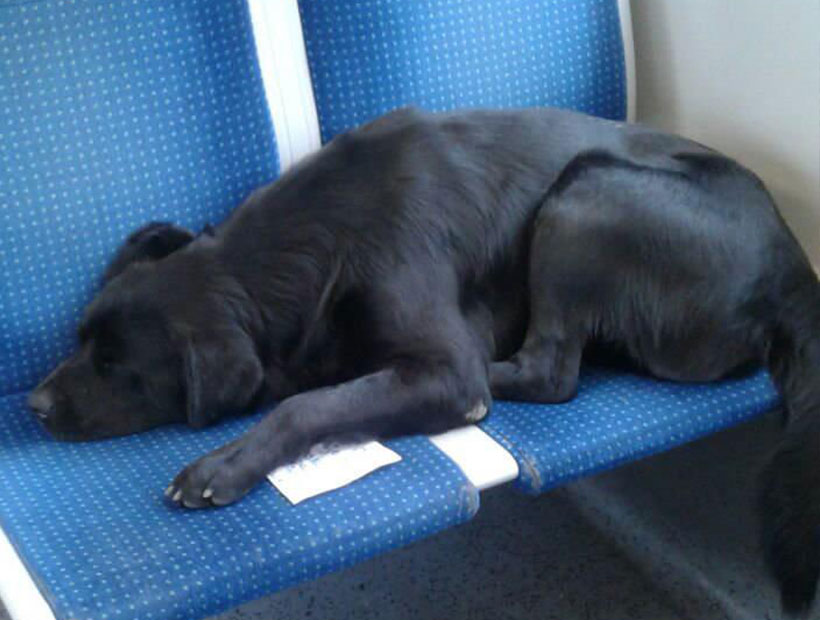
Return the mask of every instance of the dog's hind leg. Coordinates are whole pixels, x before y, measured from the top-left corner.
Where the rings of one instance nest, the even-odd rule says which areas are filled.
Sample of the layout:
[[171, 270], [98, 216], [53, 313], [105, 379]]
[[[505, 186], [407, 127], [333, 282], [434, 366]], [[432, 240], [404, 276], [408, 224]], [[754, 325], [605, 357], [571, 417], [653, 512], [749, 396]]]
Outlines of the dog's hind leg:
[[494, 398], [549, 403], [566, 401], [576, 394], [583, 343], [578, 330], [555, 304], [555, 298], [547, 287], [538, 287], [538, 290], [532, 291], [530, 320], [525, 340], [520, 350], [507, 360], [493, 363], [489, 367], [490, 389]]
[[575, 342], [547, 334], [542, 338], [532, 339], [518, 352], [508, 360], [494, 363], [490, 365], [490, 379], [491, 391], [494, 398], [549, 403], [563, 402], [571, 398], [576, 394], [581, 355], [581, 347]]
[[489, 370], [491, 392], [495, 398], [550, 403], [561, 402], [572, 398], [576, 393], [582, 353], [585, 343], [583, 311], [575, 298], [577, 291], [575, 285], [583, 286], [584, 282], [596, 276], [592, 265], [583, 275], [576, 269], [568, 270], [562, 256], [562, 247], [572, 242], [574, 235], [563, 215], [549, 208], [549, 198], [536, 220], [531, 244], [529, 274], [530, 300], [529, 324], [524, 342], [519, 351], [506, 361], [491, 363]]
[[560, 174], [536, 216], [530, 250], [530, 318], [524, 345], [510, 360], [490, 365], [490, 384], [494, 397], [552, 402], [570, 399], [576, 390], [581, 354], [588, 340], [620, 349], [630, 360], [656, 377], [679, 381], [717, 380], [741, 366], [761, 359], [765, 347], [766, 301], [758, 290], [769, 245], [759, 238], [764, 226], [776, 225], [765, 194], [728, 164], [721, 163], [715, 180], [683, 166], [680, 157], [667, 160], [668, 169], [643, 167], [604, 153], [593, 152], [579, 156]]

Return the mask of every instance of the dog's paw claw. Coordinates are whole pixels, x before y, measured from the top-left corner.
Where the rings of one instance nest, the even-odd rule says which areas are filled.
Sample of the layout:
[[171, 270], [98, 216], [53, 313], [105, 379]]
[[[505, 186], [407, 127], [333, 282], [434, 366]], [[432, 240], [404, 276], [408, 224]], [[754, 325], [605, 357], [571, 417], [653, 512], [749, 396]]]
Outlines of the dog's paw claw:
[[248, 458], [247, 453], [243, 453], [243, 443], [236, 441], [208, 454], [186, 467], [176, 476], [169, 488], [174, 491], [171, 500], [187, 508], [200, 508], [229, 505], [240, 499], [265, 477], [256, 474], [253, 460]]

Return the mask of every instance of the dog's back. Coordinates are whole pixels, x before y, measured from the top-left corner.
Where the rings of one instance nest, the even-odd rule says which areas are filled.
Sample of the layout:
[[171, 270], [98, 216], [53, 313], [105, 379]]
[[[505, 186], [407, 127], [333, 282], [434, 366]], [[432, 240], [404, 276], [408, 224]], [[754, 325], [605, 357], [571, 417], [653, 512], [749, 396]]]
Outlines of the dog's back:
[[[532, 218], [554, 181], [572, 158], [586, 150], [605, 150], [628, 161], [652, 165], [668, 163], [679, 152], [704, 152], [704, 147], [675, 136], [558, 109], [478, 110], [438, 115], [424, 113], [414, 109], [401, 109], [338, 137], [282, 177], [279, 181], [254, 193], [218, 231], [227, 252], [254, 256], [254, 266], [267, 264], [282, 247], [315, 253], [317, 262], [327, 255], [345, 254], [349, 259], [377, 254], [379, 264], [417, 262], [427, 257], [437, 266], [452, 265], [464, 281], [479, 282], [503, 262], [515, 261], [514, 250], [525, 244]], [[237, 259], [236, 264], [251, 264]]]

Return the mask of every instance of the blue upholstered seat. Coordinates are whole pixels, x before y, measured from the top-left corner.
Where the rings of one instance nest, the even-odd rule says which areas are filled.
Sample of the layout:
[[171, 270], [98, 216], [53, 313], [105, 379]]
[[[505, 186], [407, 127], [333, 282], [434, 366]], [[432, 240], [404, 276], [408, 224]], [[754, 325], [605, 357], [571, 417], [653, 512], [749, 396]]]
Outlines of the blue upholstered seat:
[[478, 493], [453, 463], [423, 437], [407, 438], [389, 443], [404, 459], [340, 490], [292, 506], [268, 484], [260, 486], [239, 503], [219, 510], [189, 511], [170, 506], [161, 491], [183, 464], [243, 432], [258, 416], [236, 420], [199, 433], [183, 427], [170, 427], [140, 435], [93, 443], [58, 443], [49, 438], [24, 408], [24, 397], [20, 395], [0, 399], [0, 524], [20, 552], [59, 619], [187, 620], [211, 615], [285, 587], [349, 565], [469, 519], [478, 508]]
[[135, 228], [152, 220], [170, 220], [195, 229], [220, 220], [255, 188], [276, 178], [279, 170], [276, 142], [258, 67], [248, 9], [244, 0], [133, 0], [104, 2], [43, 0], [0, 4], [0, 248], [0, 523], [58, 618], [188, 619], [205, 616], [430, 534], [469, 518], [478, 508], [477, 492], [456, 466], [422, 437], [390, 444], [405, 460], [341, 491], [291, 507], [270, 485], [263, 485], [237, 506], [198, 514], [180, 510], [163, 501], [162, 490], [185, 464], [243, 431], [252, 421], [245, 418], [199, 434], [175, 427], [124, 439], [84, 444], [59, 443], [45, 436], [24, 406], [25, 393], [72, 349], [77, 321], [115, 247]]
[[779, 399], [767, 372], [759, 371], [746, 377], [705, 384], [680, 384], [602, 369], [587, 369], [583, 372], [577, 397], [567, 403], [552, 405], [498, 402], [481, 427], [510, 451], [519, 465], [518, 487], [529, 493], [540, 493], [572, 480], [662, 451], [734, 425], [778, 407]]
[[[414, 104], [433, 111], [464, 107], [516, 107], [545, 105], [572, 108], [606, 118], [623, 119], [627, 113], [624, 56], [617, 2], [606, 0], [526, 0], [514, 2], [499, 0], [451, 0], [433, 3], [398, 0], [343, 1], [300, 0], [306, 45], [323, 141], [400, 105]], [[609, 372], [586, 372], [578, 400], [559, 406], [499, 403], [482, 427], [514, 454], [520, 468], [518, 486], [531, 492], [543, 491], [569, 480], [665, 449], [729, 426], [775, 406], [778, 400], [765, 372], [751, 378], [710, 385], [678, 385]]]

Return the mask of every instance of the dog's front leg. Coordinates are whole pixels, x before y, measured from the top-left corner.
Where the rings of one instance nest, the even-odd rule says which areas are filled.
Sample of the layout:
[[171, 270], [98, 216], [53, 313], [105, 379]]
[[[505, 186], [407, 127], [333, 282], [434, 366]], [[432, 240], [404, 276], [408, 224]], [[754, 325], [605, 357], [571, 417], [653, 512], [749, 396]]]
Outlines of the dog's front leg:
[[268, 415], [241, 437], [192, 463], [176, 477], [165, 493], [174, 500], [190, 508], [227, 505], [238, 500], [264, 479], [268, 472], [299, 457], [315, 444], [332, 437], [356, 435], [382, 438], [403, 434], [439, 432], [475, 420], [478, 411], [483, 416], [491, 405], [485, 372], [476, 367], [475, 360], [468, 363], [443, 364], [438, 359], [436, 364], [414, 363], [380, 371], [334, 387], [318, 389], [293, 396], [283, 401]]

